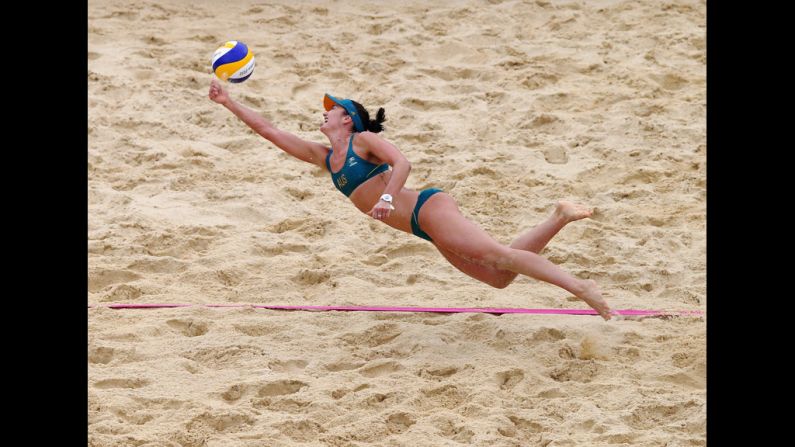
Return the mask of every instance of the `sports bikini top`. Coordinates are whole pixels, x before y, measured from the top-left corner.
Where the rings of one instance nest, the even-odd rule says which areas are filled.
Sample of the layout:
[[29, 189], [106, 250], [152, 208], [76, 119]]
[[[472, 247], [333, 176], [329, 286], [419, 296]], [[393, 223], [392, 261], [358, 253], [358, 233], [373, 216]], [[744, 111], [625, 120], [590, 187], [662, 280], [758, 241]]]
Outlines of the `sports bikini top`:
[[335, 185], [342, 193], [349, 197], [358, 186], [373, 177], [389, 169], [389, 165], [386, 163], [379, 165], [370, 162], [362, 158], [356, 154], [352, 146], [353, 140], [355, 133], [351, 137], [346, 156], [346, 160], [341, 169], [337, 173], [332, 172], [330, 164], [330, 158], [333, 152], [333, 149], [328, 152], [326, 159], [326, 164]]

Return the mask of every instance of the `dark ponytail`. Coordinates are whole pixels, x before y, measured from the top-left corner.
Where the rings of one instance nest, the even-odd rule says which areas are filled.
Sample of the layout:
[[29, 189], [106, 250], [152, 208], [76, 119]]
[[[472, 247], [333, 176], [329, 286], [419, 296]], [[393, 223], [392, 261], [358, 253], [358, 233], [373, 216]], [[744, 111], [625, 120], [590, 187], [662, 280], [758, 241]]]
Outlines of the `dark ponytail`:
[[365, 126], [365, 130], [375, 133], [378, 133], [384, 130], [382, 123], [386, 121], [385, 114], [385, 109], [382, 107], [378, 109], [375, 120], [369, 120], [369, 113], [362, 105], [355, 101], [352, 101], [356, 108], [362, 120], [362, 122]]
[[367, 130], [368, 130], [374, 133], [380, 133], [384, 128], [382, 123], [386, 121], [385, 114], [385, 110], [383, 107], [378, 110], [375, 120], [370, 120], [367, 126]]

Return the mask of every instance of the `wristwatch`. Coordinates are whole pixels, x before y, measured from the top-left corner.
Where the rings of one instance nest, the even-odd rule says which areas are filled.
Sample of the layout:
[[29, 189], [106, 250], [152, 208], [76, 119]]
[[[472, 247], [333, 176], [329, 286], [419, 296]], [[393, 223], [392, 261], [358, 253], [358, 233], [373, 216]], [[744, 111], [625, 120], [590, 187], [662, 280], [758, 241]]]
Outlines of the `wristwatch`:
[[380, 197], [380, 201], [384, 201], [384, 202], [388, 203], [391, 210], [394, 210], [395, 208], [392, 203], [393, 201], [393, 199], [391, 195], [389, 194], [384, 194]]

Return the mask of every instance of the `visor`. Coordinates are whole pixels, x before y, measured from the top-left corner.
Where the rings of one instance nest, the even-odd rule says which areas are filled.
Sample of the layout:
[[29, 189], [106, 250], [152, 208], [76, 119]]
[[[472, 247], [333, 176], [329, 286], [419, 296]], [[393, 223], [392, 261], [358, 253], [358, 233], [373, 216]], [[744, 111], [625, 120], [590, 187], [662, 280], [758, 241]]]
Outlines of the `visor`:
[[354, 123], [354, 127], [356, 131], [361, 132], [365, 131], [365, 128], [353, 102], [349, 99], [338, 99], [328, 94], [325, 94], [323, 101], [325, 110], [328, 111], [336, 104], [345, 109], [348, 114], [352, 119]]

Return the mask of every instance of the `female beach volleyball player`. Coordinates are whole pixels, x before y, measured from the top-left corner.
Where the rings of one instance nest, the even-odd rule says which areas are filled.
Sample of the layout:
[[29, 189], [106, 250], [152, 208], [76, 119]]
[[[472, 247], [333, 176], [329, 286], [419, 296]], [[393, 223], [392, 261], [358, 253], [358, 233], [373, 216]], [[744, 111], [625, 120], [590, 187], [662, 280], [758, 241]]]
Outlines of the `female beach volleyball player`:
[[325, 169], [329, 172], [335, 185], [360, 211], [395, 228], [430, 241], [451, 264], [468, 275], [497, 288], [504, 288], [521, 274], [559, 286], [586, 302], [606, 320], [611, 319], [611, 311], [594, 281], [577, 279], [538, 254], [567, 223], [590, 216], [592, 211], [573, 203], [560, 201], [552, 215], [544, 222], [520, 236], [509, 246], [500, 244], [481, 228], [463, 216], [453, 198], [439, 189], [432, 188], [418, 192], [404, 187], [411, 168], [410, 163], [394, 145], [377, 135], [382, 129], [386, 111], [379, 109], [375, 120], [371, 120], [368, 111], [356, 101], [325, 95], [323, 102], [326, 111], [320, 130], [328, 138], [330, 146], [304, 140], [278, 128], [254, 111], [234, 101], [216, 80], [211, 80], [208, 98], [224, 106], [257, 133], [292, 156]]

